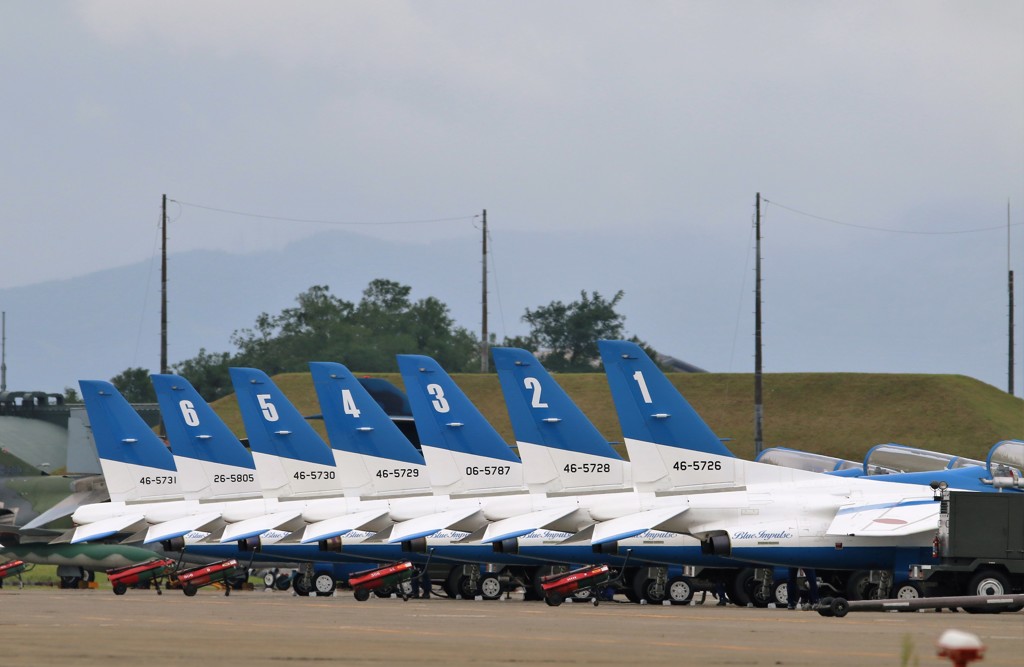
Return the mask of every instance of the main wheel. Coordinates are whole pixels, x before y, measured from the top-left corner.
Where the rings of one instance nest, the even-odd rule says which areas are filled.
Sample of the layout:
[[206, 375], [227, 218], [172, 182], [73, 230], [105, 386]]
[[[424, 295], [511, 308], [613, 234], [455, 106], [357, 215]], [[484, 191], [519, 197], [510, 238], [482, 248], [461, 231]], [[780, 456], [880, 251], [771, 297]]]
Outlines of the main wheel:
[[777, 607], [784, 607], [788, 606], [789, 600], [788, 581], [779, 581], [772, 584], [772, 597]]
[[335, 577], [329, 572], [322, 572], [315, 575], [313, 583], [315, 592], [317, 596], [330, 596], [335, 591], [337, 584]]
[[370, 595], [369, 591], [363, 588], [356, 588], [353, 593], [354, 598], [358, 601], [363, 602], [369, 599]]
[[185, 595], [189, 597], [195, 596], [198, 590], [196, 586], [190, 583], [186, 583], [182, 585], [182, 590]]
[[503, 592], [503, 586], [501, 581], [497, 575], [493, 574], [486, 574], [479, 580], [479, 591], [484, 600], [496, 600], [500, 598]]
[[462, 598], [471, 600], [476, 598], [477, 588], [473, 580], [470, 576], [462, 576], [458, 582], [457, 589]]
[[113, 585], [113, 591], [115, 595], [124, 595], [127, 590], [127, 585], [121, 582], [118, 582]]
[[737, 573], [728, 592], [729, 597], [734, 604], [741, 607], [745, 607], [752, 602], [750, 595], [750, 581], [754, 579], [754, 568], [745, 568]]
[[846, 587], [846, 599], [851, 600], [868, 600], [877, 598], [878, 586], [870, 582], [870, 572], [866, 570], [859, 570], [850, 575]]
[[287, 590], [291, 585], [291, 577], [284, 574], [279, 574], [274, 583], [274, 587], [278, 590], [283, 591]]
[[770, 589], [765, 587], [759, 579], [752, 577], [744, 581], [745, 591], [752, 605], [757, 608], [767, 608], [769, 604], [773, 601], [773, 593]]
[[694, 593], [693, 587], [689, 579], [685, 577], [680, 576], [670, 579], [666, 587], [666, 591], [667, 599], [673, 604], [685, 605], [691, 601]]
[[895, 583], [892, 587], [890, 597], [894, 599], [906, 600], [917, 599], [924, 597], [921, 587], [916, 582], [905, 580]]
[[966, 595], [979, 596], [999, 596], [1007, 594], [1010, 589], [1010, 583], [1007, 577], [1001, 571], [988, 569], [990, 570], [981, 570], [974, 574], [969, 581], [965, 593]]
[[77, 589], [82, 581], [82, 577], [74, 576], [60, 576], [60, 588], [67, 589]]
[[292, 580], [292, 586], [295, 593], [301, 596], [308, 596], [311, 591], [309, 579], [305, 574], [296, 574]]

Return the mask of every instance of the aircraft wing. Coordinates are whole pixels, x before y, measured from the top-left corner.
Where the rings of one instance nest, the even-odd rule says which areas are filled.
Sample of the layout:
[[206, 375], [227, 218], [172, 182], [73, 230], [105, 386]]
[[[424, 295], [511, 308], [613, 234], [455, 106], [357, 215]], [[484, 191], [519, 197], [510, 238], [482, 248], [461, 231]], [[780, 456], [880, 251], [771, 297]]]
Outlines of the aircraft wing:
[[353, 530], [362, 529], [366, 530], [387, 529], [387, 525], [381, 526], [380, 520], [388, 518], [388, 511], [384, 509], [353, 513], [331, 518], [311, 524], [306, 527], [301, 539], [302, 545], [343, 535]]
[[290, 528], [297, 530], [303, 523], [295, 525], [296, 521], [301, 521], [301, 511], [297, 510], [276, 512], [266, 515], [245, 520], [227, 525], [218, 540], [222, 544], [246, 539], [258, 536], [268, 531], [277, 529], [286, 530]]
[[672, 523], [684, 514], [688, 509], [684, 506], [649, 510], [593, 524], [559, 544], [566, 545], [588, 543], [595, 545], [630, 538], [653, 529], [659, 529], [674, 532], [682, 532], [682, 526], [677, 526]]
[[387, 543], [391, 544], [428, 536], [445, 529], [457, 526], [464, 527], [480, 528], [483, 522], [482, 513], [477, 507], [465, 507], [428, 515], [401, 522], [377, 533], [363, 542], [366, 543]]
[[849, 504], [840, 508], [826, 532], [829, 536], [904, 536], [937, 531], [938, 524], [939, 503], [933, 500], [921, 499], [910, 499], [897, 502], [885, 502], [869, 504]]
[[113, 517], [77, 527], [70, 541], [73, 544], [101, 539], [121, 532], [133, 532], [146, 526], [145, 515], [141, 513], [134, 513]]
[[569, 532], [575, 532], [577, 525], [576, 521], [570, 521], [577, 510], [576, 506], [541, 510], [493, 522], [458, 542], [462, 543], [475, 542], [491, 543], [523, 536], [540, 529], [548, 528], [554, 530], [564, 527], [567, 522], [571, 524]]
[[148, 528], [143, 540], [144, 545], [183, 536], [189, 532], [203, 530], [208, 533], [209, 526], [221, 520], [221, 512], [212, 512], [193, 515], [153, 525]]

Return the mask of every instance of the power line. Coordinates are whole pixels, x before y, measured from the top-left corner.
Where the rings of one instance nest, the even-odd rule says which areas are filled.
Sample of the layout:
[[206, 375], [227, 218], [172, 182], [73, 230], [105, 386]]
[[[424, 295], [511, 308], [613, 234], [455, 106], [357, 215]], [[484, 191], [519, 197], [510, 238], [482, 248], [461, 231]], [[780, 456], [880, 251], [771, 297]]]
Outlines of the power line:
[[[1002, 225], [982, 228], [946, 231], [932, 231], [904, 230], [863, 225], [845, 222], [809, 213], [765, 199], [765, 202], [794, 213], [817, 220], [843, 226], [873, 231], [917, 235], [952, 235], [985, 232], [1005, 229]], [[1013, 226], [1019, 226], [1024, 223], [1017, 223]]]
[[176, 200], [168, 200], [184, 206], [237, 216], [276, 221], [323, 224], [355, 226], [397, 225], [410, 224], [426, 224], [473, 220], [477, 215], [468, 215], [442, 218], [407, 220], [377, 221], [348, 221], [286, 217], [244, 212]]

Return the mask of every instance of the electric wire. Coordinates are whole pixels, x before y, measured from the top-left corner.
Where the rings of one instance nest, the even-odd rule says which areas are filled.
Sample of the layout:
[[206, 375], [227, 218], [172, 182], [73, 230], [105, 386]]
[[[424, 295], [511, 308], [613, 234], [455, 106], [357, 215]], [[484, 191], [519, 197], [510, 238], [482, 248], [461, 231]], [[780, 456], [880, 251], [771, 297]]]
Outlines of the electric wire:
[[275, 221], [352, 226], [372, 226], [440, 223], [471, 220], [477, 216], [456, 216], [439, 218], [404, 220], [378, 221], [348, 221], [306, 218], [297, 218], [244, 212], [201, 204], [186, 202], [179, 200], [168, 199], [181, 206], [196, 208], [215, 212], [244, 217]]
[[[980, 228], [942, 231], [912, 230], [905, 230], [864, 225], [840, 221], [799, 210], [764, 198], [764, 202], [805, 217], [842, 226], [865, 230], [913, 235], [954, 235], [986, 232], [1007, 229], [1004, 225]], [[1019, 226], [1024, 223], [1017, 223], [1013, 226]]]

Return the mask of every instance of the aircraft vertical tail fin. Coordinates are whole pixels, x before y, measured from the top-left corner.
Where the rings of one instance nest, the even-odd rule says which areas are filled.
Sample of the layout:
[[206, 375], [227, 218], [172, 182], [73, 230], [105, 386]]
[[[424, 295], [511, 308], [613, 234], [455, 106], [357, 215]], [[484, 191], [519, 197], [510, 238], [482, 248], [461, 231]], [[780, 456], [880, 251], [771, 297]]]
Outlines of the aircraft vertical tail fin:
[[497, 432], [444, 370], [430, 357], [419, 355], [398, 355], [398, 362], [420, 437], [423, 454], [428, 466], [431, 482], [437, 493], [454, 494], [474, 494], [523, 490], [522, 463]]
[[785, 484], [800, 481], [814, 481], [825, 485], [836, 478], [818, 473], [737, 459], [726, 447], [640, 346], [628, 341], [598, 341], [599, 348], [631, 461], [634, 483], [638, 490], [675, 492], [735, 488], [756, 484]]
[[180, 499], [182, 495], [172, 454], [160, 439], [110, 382], [84, 380], [79, 383], [107, 487], [112, 501], [135, 502]]
[[426, 465], [422, 456], [361, 384], [343, 364], [329, 362], [311, 362], [309, 366], [322, 411], [325, 424], [343, 487], [363, 497], [403, 494], [422, 494], [431, 492]]
[[266, 497], [337, 495], [342, 492], [334, 458], [330, 449], [292, 404], [264, 372], [250, 368], [230, 368], [229, 373], [234, 387], [256, 467]]
[[493, 358], [515, 435], [528, 487], [551, 493], [583, 493], [591, 491], [632, 488], [629, 466], [531, 353], [519, 348], [492, 348]]
[[186, 379], [176, 375], [154, 373], [151, 377], [164, 420], [179, 476], [179, 482], [186, 499], [217, 500], [256, 497], [261, 493], [252, 456], [209, 405]]

